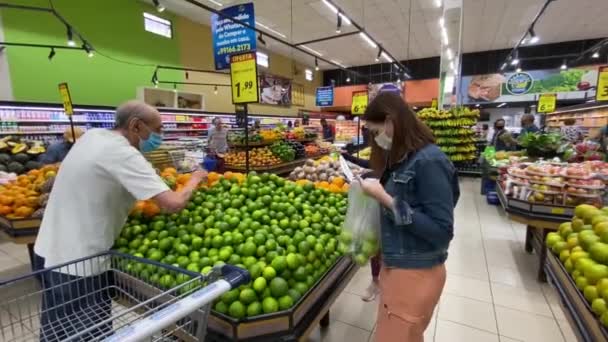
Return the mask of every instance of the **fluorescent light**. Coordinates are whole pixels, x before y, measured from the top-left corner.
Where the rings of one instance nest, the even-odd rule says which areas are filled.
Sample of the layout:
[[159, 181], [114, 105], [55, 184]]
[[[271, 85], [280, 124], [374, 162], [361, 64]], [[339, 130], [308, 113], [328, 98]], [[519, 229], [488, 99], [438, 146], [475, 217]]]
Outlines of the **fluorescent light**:
[[309, 46], [304, 45], [300, 45], [300, 47], [316, 55], [321, 57], [322, 55], [323, 57], [323, 54], [319, 52], [318, 51], [308, 47]]
[[441, 30], [441, 34], [444, 46], [445, 45], [449, 45], [447, 30], [443, 27]]
[[518, 58], [514, 58], [511, 62], [511, 65], [518, 65], [519, 63], [520, 62]]
[[499, 105], [496, 107], [499, 108], [504, 106], [507, 104], [504, 102]]
[[359, 35], [362, 39], [368, 43], [372, 48], [376, 48], [377, 46], [377, 45], [366, 33], [362, 32], [360, 32]]
[[598, 51], [596, 51], [596, 53], [595, 51], [591, 57], [596, 59], [600, 57], [600, 55]]
[[313, 79], [313, 71], [309, 69], [305, 69], [305, 79], [308, 81], [312, 81]]
[[445, 28], [445, 21], [443, 15], [439, 20], [439, 24], [441, 28]]
[[263, 67], [269, 68], [269, 59], [268, 55], [262, 52], [258, 51], [256, 53], [257, 60], [257, 64]]
[[266, 25], [259, 22], [260, 21], [255, 21], [256, 25], [262, 28], [283, 38], [286, 38], [286, 35], [271, 28]]
[[532, 36], [529, 40], [530, 45], [531, 44], [535, 44], [539, 42], [540, 40], [540, 38], [539, 37], [535, 35], [536, 36]]
[[[333, 4], [326, 0], [322, 0], [322, 1], [333, 13], [337, 14], [338, 12], [338, 10]], [[350, 20], [347, 16], [340, 12], [339, 15], [341, 17], [345, 24], [350, 25], [351, 25], [351, 21]]]
[[506, 68], [507, 64], [505, 63], [503, 63], [500, 68], [500, 70], [504, 70]]
[[453, 53], [451, 49], [449, 48], [446, 49], [446, 53], [447, 55], [449, 60], [452, 60], [454, 56], [453, 57]]
[[479, 108], [480, 106], [480, 104], [476, 104], [475, 107]]
[[329, 61], [343, 68], [347, 68], [348, 67], [343, 64], [337, 61], [332, 59], [332, 60]]
[[434, 0], [434, 3], [437, 8], [440, 8], [442, 5], [442, 0]]
[[561, 70], [566, 70], [568, 67], [566, 63], [563, 63], [560, 67]]
[[218, 6], [222, 7], [223, 5], [223, 4], [217, 1], [211, 0], [206, 0], [209, 2]]
[[350, 83], [351, 81], [350, 77], [347, 77], [346, 80], [347, 83]]
[[383, 58], [387, 61], [389, 62], [393, 62], [393, 60], [386, 52], [382, 51], [381, 56]]
[[516, 72], [521, 73], [522, 71], [521, 67], [518, 67], [516, 70]]

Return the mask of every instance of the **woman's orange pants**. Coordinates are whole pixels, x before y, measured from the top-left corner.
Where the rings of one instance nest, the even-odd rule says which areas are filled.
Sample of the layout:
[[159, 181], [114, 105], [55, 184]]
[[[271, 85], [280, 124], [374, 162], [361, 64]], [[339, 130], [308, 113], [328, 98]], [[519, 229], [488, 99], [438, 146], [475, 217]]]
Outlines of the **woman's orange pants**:
[[446, 279], [446, 270], [443, 264], [427, 269], [410, 269], [388, 268], [383, 264], [379, 279], [379, 285], [381, 290], [375, 337], [375, 342], [423, 342], [423, 335], [432, 317], [435, 308], [440, 298]]

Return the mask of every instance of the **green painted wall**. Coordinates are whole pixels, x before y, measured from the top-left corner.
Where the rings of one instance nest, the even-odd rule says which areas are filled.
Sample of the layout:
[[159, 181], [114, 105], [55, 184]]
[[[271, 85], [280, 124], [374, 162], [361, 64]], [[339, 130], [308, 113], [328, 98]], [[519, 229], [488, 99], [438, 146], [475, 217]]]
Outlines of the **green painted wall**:
[[[154, 67], [148, 65], [181, 65], [175, 17], [167, 13], [157, 14], [153, 7], [136, 0], [53, 0], [55, 7], [94, 47], [98, 52], [90, 59], [84, 51], [56, 50], [56, 54], [52, 61], [48, 61], [49, 49], [21, 47], [10, 47], [6, 49], [14, 97], [15, 101], [56, 102], [60, 101], [57, 87], [57, 83], [68, 82], [74, 104], [116, 105], [126, 100], [136, 97], [136, 89], [140, 86], [149, 86]], [[47, 44], [67, 45], [66, 29], [52, 14], [10, 9], [1, 10], [5, 41]], [[170, 39], [144, 31], [143, 14], [144, 10], [173, 21], [174, 29], [174, 38]], [[49, 3], [47, 0], [8, 0], [9, 3], [47, 7]], [[163, 71], [163, 78], [174, 80], [183, 80], [183, 73], [179, 72], [174, 73]], [[116, 59], [142, 65], [135, 65], [118, 62]]]

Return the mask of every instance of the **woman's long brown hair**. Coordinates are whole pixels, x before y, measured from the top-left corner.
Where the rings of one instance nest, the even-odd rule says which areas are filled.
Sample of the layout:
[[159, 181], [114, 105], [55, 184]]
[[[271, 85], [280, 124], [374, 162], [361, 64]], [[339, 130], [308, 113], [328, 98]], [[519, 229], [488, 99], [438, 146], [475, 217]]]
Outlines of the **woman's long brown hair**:
[[418, 119], [416, 115], [407, 103], [398, 94], [387, 92], [383, 92], [378, 94], [368, 106], [363, 117], [364, 120], [375, 123], [382, 123], [387, 119], [392, 121], [394, 129], [392, 140], [392, 146], [390, 151], [386, 151], [379, 147], [371, 135], [369, 139], [372, 152], [370, 158], [370, 164], [374, 172], [377, 176], [381, 175], [385, 168], [390, 167], [399, 162], [409, 154], [417, 151], [427, 145], [434, 142], [434, 137], [432, 132], [423, 122]]

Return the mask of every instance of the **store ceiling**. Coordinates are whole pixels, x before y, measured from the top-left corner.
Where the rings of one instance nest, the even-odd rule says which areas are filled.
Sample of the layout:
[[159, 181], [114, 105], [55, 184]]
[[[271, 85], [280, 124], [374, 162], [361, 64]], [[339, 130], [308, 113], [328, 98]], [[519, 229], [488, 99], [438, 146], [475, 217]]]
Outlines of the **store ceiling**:
[[[346, 15], [360, 25], [395, 57], [401, 60], [416, 59], [440, 55], [440, 38], [439, 21], [442, 11], [435, 5], [438, 0], [334, 0], [344, 11]], [[513, 47], [526, 30], [545, 0], [464, 0], [464, 23], [463, 52], [487, 51]], [[287, 40], [295, 43], [312, 40], [336, 34], [336, 15], [320, 0], [254, 0], [257, 22], [273, 30], [272, 34], [280, 33]], [[605, 15], [608, 11], [608, 0], [557, 0], [551, 4], [536, 26], [535, 32], [541, 39], [538, 44], [584, 39], [608, 37], [608, 26], [605, 21]], [[358, 35], [346, 37], [307, 45], [322, 54], [324, 58], [336, 61], [346, 66], [373, 64], [378, 50], [371, 47]], [[182, 0], [160, 0], [168, 10], [209, 26], [210, 13]], [[270, 50], [294, 58], [313, 67], [314, 58], [266, 38], [267, 46], [257, 48]], [[224, 0], [195, 0], [201, 3], [217, 9], [248, 1]], [[343, 24], [342, 33], [351, 32], [356, 28]], [[334, 66], [320, 64], [321, 69], [334, 69]], [[457, 23], [448, 23], [448, 30], [455, 29]]]

